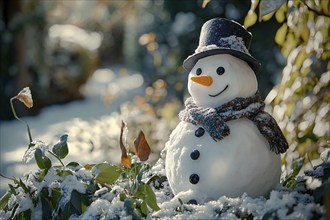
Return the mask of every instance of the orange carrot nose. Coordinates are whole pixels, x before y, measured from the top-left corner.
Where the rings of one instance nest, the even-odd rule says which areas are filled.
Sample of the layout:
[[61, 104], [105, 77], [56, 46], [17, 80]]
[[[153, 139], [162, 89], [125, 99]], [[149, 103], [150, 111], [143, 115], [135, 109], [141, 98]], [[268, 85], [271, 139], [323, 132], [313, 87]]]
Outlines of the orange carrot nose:
[[192, 76], [190, 79], [194, 82], [195, 82], [204, 86], [210, 86], [213, 82], [213, 80], [211, 76], [206, 76], [202, 75], [204, 76]]

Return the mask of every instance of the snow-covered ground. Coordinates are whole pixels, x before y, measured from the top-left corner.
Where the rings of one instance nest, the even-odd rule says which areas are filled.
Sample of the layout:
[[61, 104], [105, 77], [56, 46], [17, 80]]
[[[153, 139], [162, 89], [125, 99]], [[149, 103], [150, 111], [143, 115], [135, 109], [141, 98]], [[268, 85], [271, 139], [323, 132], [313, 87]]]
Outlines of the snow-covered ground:
[[[40, 115], [33, 117], [27, 117], [23, 118], [30, 126], [33, 139], [38, 139], [52, 145], [57, 142], [61, 134], [68, 133], [70, 143], [70, 136], [75, 136], [75, 139], [88, 139], [92, 140], [93, 135], [105, 133], [116, 135], [119, 131], [119, 127], [121, 119], [107, 121], [108, 124], [106, 128], [111, 128], [111, 130], [93, 131], [81, 133], [79, 129], [85, 126], [91, 126], [91, 123], [100, 125], [105, 117], [110, 117], [111, 114], [119, 110], [121, 104], [127, 101], [132, 101], [132, 98], [137, 95], [143, 95], [144, 91], [143, 77], [140, 74], [133, 71], [128, 71], [121, 67], [117, 66], [112, 68], [100, 69], [95, 72], [83, 90], [86, 98], [80, 101], [76, 101], [63, 105], [56, 105], [43, 109]], [[29, 142], [25, 124], [16, 120], [1, 122], [0, 127], [0, 173], [9, 177], [22, 177], [24, 173], [30, 170], [37, 170], [37, 166], [33, 159], [29, 164], [23, 164], [22, 159]], [[102, 150], [91, 153], [93, 146], [91, 141], [88, 146], [80, 146], [76, 145], [70, 146], [70, 153], [68, 159], [77, 161], [81, 163], [98, 163], [105, 160]], [[5, 178], [0, 178], [0, 197], [4, 194], [9, 182]], [[110, 104], [104, 105], [102, 101], [105, 94], [112, 99]], [[116, 118], [113, 114], [111, 118]], [[128, 74], [122, 74], [123, 72]]]

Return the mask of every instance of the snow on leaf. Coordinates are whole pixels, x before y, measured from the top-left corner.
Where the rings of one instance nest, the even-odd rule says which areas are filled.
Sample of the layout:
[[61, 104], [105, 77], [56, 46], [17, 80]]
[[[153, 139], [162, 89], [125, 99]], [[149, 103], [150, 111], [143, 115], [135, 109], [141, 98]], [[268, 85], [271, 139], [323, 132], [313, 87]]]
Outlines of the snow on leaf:
[[326, 149], [320, 154], [320, 159], [324, 162], [330, 162], [330, 148]]
[[39, 140], [38, 140], [30, 143], [29, 147], [25, 153], [23, 157], [23, 162], [26, 163], [27, 163], [34, 157], [36, 149], [40, 149], [43, 154], [49, 150], [49, 145]]
[[54, 146], [52, 150], [54, 154], [58, 156], [60, 159], [64, 159], [68, 154], [69, 153], [68, 149], [67, 138], [68, 140], [68, 135], [66, 134], [62, 135], [61, 134], [59, 142], [56, 144]]
[[112, 184], [116, 181], [117, 181], [120, 176], [122, 172], [117, 166], [111, 165], [107, 163], [100, 163], [102, 164], [98, 164], [92, 168], [92, 173], [95, 177], [95, 180], [102, 184]]
[[50, 160], [47, 156], [45, 156], [41, 149], [37, 148], [35, 151], [35, 156], [34, 154], [38, 167], [41, 169], [49, 169], [52, 165], [51, 161]]
[[30, 89], [28, 88], [30, 87], [26, 87], [24, 88], [19, 92], [17, 96], [13, 97], [24, 103], [25, 106], [29, 108], [33, 107], [33, 101]]

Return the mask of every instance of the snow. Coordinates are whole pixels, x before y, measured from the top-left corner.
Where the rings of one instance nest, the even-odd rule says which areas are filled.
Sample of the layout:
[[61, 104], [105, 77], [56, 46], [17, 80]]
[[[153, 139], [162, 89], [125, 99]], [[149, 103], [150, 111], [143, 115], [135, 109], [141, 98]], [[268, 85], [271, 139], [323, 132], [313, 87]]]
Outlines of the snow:
[[[193, 192], [192, 190], [181, 192], [174, 196], [166, 179], [156, 181], [153, 187], [160, 210], [156, 212], [150, 212], [145, 219], [155, 219], [157, 218], [166, 219], [237, 219], [251, 217], [255, 219], [261, 219], [266, 215], [271, 215], [275, 218], [284, 219], [311, 219], [316, 216], [322, 217], [325, 212], [325, 208], [316, 203], [311, 195], [308, 194], [308, 189], [301, 187], [290, 189], [280, 186], [270, 193], [269, 198], [261, 197], [253, 198], [245, 193], [241, 196], [232, 198], [224, 196], [212, 201], [196, 205], [191, 204], [187, 204]], [[124, 202], [120, 200], [119, 194], [124, 190], [126, 182], [120, 182], [110, 188], [103, 187], [94, 193], [93, 202], [81, 216], [71, 216], [70, 219], [106, 219], [120, 216], [121, 219], [132, 219], [133, 217], [127, 214], [124, 207]], [[86, 189], [84, 185], [92, 180], [91, 172], [81, 168], [76, 171], [70, 170], [75, 174], [64, 177], [60, 177], [56, 175], [56, 170], [52, 167], [45, 177], [44, 182], [39, 183], [32, 180], [38, 177], [38, 173], [27, 172], [28, 180], [23, 182], [28, 186], [35, 187], [40, 189], [45, 186], [52, 188], [60, 187], [68, 192], [74, 190], [82, 192]], [[17, 195], [10, 198], [10, 205], [14, 202], [19, 202], [19, 210], [23, 210], [32, 209], [32, 217], [41, 216], [41, 206], [34, 207], [28, 196], [21, 190]], [[164, 159], [160, 158], [150, 171], [144, 174], [142, 181], [147, 181], [152, 175], [160, 175], [165, 173], [165, 164]], [[9, 219], [11, 213], [6, 213], [0, 210], [0, 219]], [[70, 197], [65, 196], [62, 200], [66, 200]], [[56, 183], [59, 185], [53, 184], [49, 183]]]
[[225, 38], [220, 38], [219, 41], [219, 45], [224, 45], [224, 47], [220, 47], [214, 44], [205, 46], [199, 46], [195, 51], [195, 53], [205, 52], [206, 51], [216, 49], [228, 49], [228, 48], [242, 52], [247, 54], [250, 55], [250, 54], [244, 43], [243, 39], [240, 37], [233, 35]]
[[28, 148], [25, 153], [22, 160], [25, 163], [27, 163], [31, 161], [34, 157], [35, 152], [38, 148], [39, 149], [42, 151], [43, 155], [50, 149], [50, 146], [42, 141], [41, 140], [37, 140], [32, 142], [31, 147], [28, 147]]
[[101, 33], [95, 32], [91, 32], [89, 33], [83, 29], [82, 29], [77, 26], [69, 24], [62, 25], [58, 24], [54, 24], [56, 25], [52, 25], [49, 29], [50, 43], [54, 44], [58, 41], [62, 44], [66, 44], [70, 43], [73, 44], [77, 44], [83, 48], [93, 51], [99, 48], [103, 39], [103, 35]]

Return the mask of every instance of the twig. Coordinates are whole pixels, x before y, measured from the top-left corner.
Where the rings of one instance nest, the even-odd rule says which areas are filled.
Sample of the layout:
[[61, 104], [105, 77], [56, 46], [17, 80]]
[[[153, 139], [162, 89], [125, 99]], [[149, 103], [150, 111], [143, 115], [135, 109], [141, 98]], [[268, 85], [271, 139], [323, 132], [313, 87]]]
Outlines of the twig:
[[29, 126], [27, 122], [23, 120], [18, 117], [14, 108], [13, 101], [13, 100], [17, 98], [15, 97], [14, 97], [10, 99], [10, 101], [12, 112], [15, 118], [20, 121], [26, 124], [28, 132], [30, 143], [33, 141], [32, 138], [32, 137]]
[[64, 168], [65, 166], [61, 159], [55, 154], [50, 151], [47, 152], [49, 153], [53, 156], [58, 160], [59, 160], [59, 161]]

